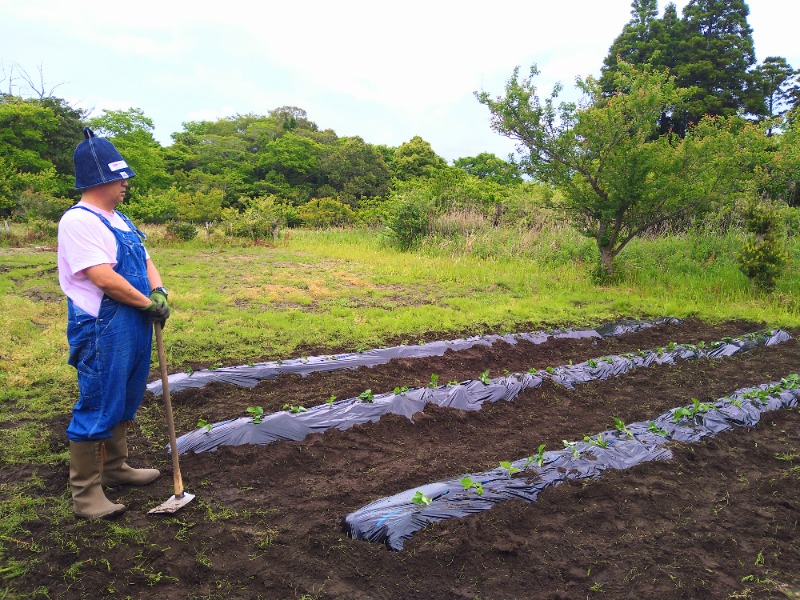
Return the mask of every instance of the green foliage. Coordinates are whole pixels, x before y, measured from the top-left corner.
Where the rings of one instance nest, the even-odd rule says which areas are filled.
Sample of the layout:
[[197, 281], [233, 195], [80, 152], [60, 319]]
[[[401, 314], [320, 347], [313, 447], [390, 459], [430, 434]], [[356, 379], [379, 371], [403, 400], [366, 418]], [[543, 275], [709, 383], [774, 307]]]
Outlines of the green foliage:
[[400, 145], [393, 153], [391, 164], [391, 176], [402, 181], [420, 177], [431, 176], [437, 169], [443, 169], [447, 167], [446, 161], [435, 153], [430, 144], [419, 136], [415, 136], [410, 140]]
[[735, 121], [705, 120], [682, 141], [669, 134], [659, 135], [659, 120], [663, 114], [679, 109], [689, 91], [680, 89], [666, 73], [619, 63], [615, 78], [615, 94], [605, 97], [598, 81], [591, 77], [576, 82], [585, 97], [584, 104], [556, 103], [561, 88], [557, 84], [548, 100], [540, 101], [533, 80], [539, 73], [535, 66], [531, 67], [530, 77], [520, 80], [518, 68], [507, 83], [505, 96], [494, 100], [486, 91], [477, 95], [479, 101], [488, 106], [492, 114], [491, 125], [494, 130], [521, 143], [527, 151], [524, 164], [532, 175], [561, 189], [564, 195], [562, 205], [580, 232], [595, 240], [599, 251], [598, 274], [605, 279], [613, 276], [613, 260], [631, 240], [660, 225], [688, 214], [701, 214], [713, 200], [737, 189], [743, 145], [737, 136], [743, 132], [756, 139], [758, 131], [738, 127]]
[[163, 192], [150, 192], [125, 201], [122, 211], [136, 223], [173, 223], [178, 217], [178, 209], [179, 203], [190, 199], [191, 195], [178, 191], [175, 187], [171, 188]]
[[781, 212], [777, 204], [764, 198], [760, 199], [753, 197], [744, 210], [745, 225], [749, 233], [737, 257], [741, 271], [759, 288], [769, 292], [774, 289], [776, 280], [782, 273], [789, 259], [785, 230]]
[[386, 230], [386, 238], [390, 244], [401, 250], [408, 250], [414, 247], [428, 231], [433, 212], [433, 203], [425, 196], [413, 193], [409, 193], [395, 199], [385, 224]]
[[303, 225], [319, 228], [348, 225], [352, 223], [353, 219], [353, 211], [349, 206], [333, 198], [328, 197], [313, 199], [297, 208], [297, 215]]
[[411, 501], [416, 504], [427, 506], [432, 502], [432, 499], [426, 496], [425, 494], [418, 490], [413, 496]]
[[252, 422], [254, 424], [259, 424], [263, 421], [263, 417], [264, 413], [262, 406], [251, 406], [246, 409], [247, 412], [251, 414]]
[[675, 76], [677, 85], [688, 90], [686, 101], [681, 110], [663, 112], [659, 119], [661, 133], [671, 131], [683, 136], [693, 123], [697, 123], [705, 116], [733, 116], [746, 113], [763, 114], [765, 95], [760, 74], [751, 72], [755, 59], [752, 31], [747, 22], [748, 6], [740, 0], [690, 0], [683, 10], [683, 18], [679, 20], [675, 5], [667, 4], [663, 18], [658, 19], [658, 3], [654, 0], [633, 0], [630, 20], [612, 44], [603, 66], [601, 80], [604, 93], [613, 94], [616, 86], [613, 81], [618, 71], [617, 59], [642, 67], [646, 64], [660, 71], [668, 71]]
[[197, 236], [197, 229], [194, 224], [182, 221], [172, 221], [166, 225], [167, 232], [176, 238], [183, 241], [189, 241], [193, 239]]
[[384, 197], [388, 194], [390, 186], [390, 172], [384, 157], [377, 148], [368, 144], [361, 137], [340, 138], [320, 162], [320, 177], [337, 193], [340, 200], [353, 207], [364, 198]]
[[41, 220], [57, 222], [65, 212], [74, 204], [72, 199], [54, 196], [42, 191], [35, 191], [32, 189], [27, 189], [20, 192], [18, 196], [17, 205], [14, 211], [14, 217], [22, 221], [28, 221]]
[[483, 495], [483, 486], [481, 482], [475, 481], [469, 477], [465, 477], [460, 480], [461, 484], [465, 490], [468, 490], [474, 488], [478, 495]]
[[511, 478], [514, 473], [520, 472], [520, 468], [514, 467], [510, 461], [499, 461], [499, 467], [506, 471], [508, 477]]
[[285, 219], [282, 205], [276, 201], [276, 197], [260, 197], [252, 199], [246, 198], [241, 200], [245, 208], [241, 211], [232, 208], [222, 209], [222, 223], [227, 232], [233, 237], [248, 238], [254, 242], [262, 242], [266, 240], [277, 240], [279, 229], [285, 224]]
[[215, 221], [223, 217], [223, 211], [222, 207], [224, 196], [223, 191], [218, 189], [212, 189], [206, 192], [202, 191], [196, 191], [191, 193], [181, 192], [177, 193], [175, 199], [177, 206], [177, 215], [179, 219], [186, 221], [197, 223], [201, 223]]
[[453, 165], [476, 177], [489, 180], [504, 185], [522, 183], [522, 177], [519, 166], [513, 161], [513, 157], [507, 162], [493, 154], [484, 152], [472, 157], [464, 157], [454, 160]]

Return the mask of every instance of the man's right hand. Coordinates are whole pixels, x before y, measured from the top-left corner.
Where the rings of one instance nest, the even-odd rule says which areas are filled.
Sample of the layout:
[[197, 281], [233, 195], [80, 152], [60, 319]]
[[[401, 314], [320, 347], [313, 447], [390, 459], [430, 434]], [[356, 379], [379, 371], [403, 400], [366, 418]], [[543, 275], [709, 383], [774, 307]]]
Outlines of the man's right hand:
[[169, 316], [171, 311], [165, 295], [161, 292], [157, 291], [153, 291], [150, 295], [151, 305], [139, 309], [144, 312], [150, 323], [154, 323], [158, 322], [163, 325]]

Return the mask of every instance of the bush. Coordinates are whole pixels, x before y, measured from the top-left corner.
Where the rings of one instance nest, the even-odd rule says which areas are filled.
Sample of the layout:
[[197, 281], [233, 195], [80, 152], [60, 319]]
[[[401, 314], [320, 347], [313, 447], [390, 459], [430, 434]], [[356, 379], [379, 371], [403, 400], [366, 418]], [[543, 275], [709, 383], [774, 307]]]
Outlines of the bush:
[[241, 212], [236, 209], [230, 208], [222, 209], [222, 223], [231, 237], [249, 238], [254, 242], [260, 242], [270, 238], [276, 242], [280, 228], [285, 224], [283, 206], [272, 196], [253, 198], [243, 198], [241, 201], [245, 208]]
[[123, 204], [121, 210], [136, 223], [144, 223], [161, 224], [171, 222], [178, 217], [178, 204], [180, 192], [173, 188], [162, 193], [150, 193], [137, 199]]
[[749, 234], [737, 258], [741, 270], [757, 287], [770, 292], [775, 286], [775, 281], [781, 274], [788, 261], [788, 255], [784, 219], [779, 206], [770, 200], [754, 198], [746, 207], [743, 214], [746, 228]]
[[29, 190], [25, 190], [20, 193], [18, 199], [18, 203], [14, 213], [19, 220], [24, 221], [44, 220], [56, 222], [60, 220], [61, 216], [73, 205], [74, 201], [68, 198], [56, 197], [46, 193]]
[[185, 241], [189, 241], [193, 239], [197, 236], [197, 230], [194, 224], [181, 221], [171, 221], [166, 228], [168, 233], [178, 239]]
[[347, 225], [353, 223], [353, 212], [350, 207], [333, 198], [325, 197], [326, 198], [313, 199], [297, 208], [297, 213], [303, 224], [311, 227], [320, 228], [335, 226]]
[[428, 233], [434, 212], [431, 201], [424, 196], [409, 194], [397, 200], [388, 216], [386, 224], [386, 237], [390, 244], [402, 250], [408, 250], [415, 246], [419, 241], [423, 237]]

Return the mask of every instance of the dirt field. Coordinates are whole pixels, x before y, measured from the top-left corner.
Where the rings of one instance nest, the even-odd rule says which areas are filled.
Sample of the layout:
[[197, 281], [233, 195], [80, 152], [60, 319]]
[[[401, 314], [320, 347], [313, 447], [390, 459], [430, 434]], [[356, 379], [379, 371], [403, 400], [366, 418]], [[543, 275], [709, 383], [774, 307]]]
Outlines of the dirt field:
[[[147, 488], [109, 490], [109, 498], [126, 503], [129, 512], [113, 522], [71, 522], [56, 533], [45, 519], [30, 524], [30, 541], [47, 540], [36, 552], [22, 540], [14, 546], [15, 558], [36, 557], [39, 569], [8, 582], [11, 597], [46, 586], [50, 598], [151, 598], [380, 599], [777, 598], [800, 597], [800, 409], [769, 412], [756, 429], [738, 429], [694, 445], [671, 444], [674, 460], [647, 463], [625, 471], [606, 472], [601, 478], [569, 483], [546, 490], [535, 503], [509, 501], [467, 518], [443, 521], [414, 535], [399, 553], [380, 545], [351, 539], [342, 533], [341, 518], [374, 500], [429, 483], [495, 467], [499, 461], [523, 458], [544, 443], [549, 450], [612, 427], [612, 415], [628, 422], [646, 420], [692, 400], [713, 401], [740, 388], [774, 381], [800, 370], [796, 330], [791, 341], [724, 359], [703, 359], [641, 369], [615, 379], [584, 384], [571, 391], [551, 383], [475, 412], [430, 407], [410, 421], [393, 415], [373, 424], [315, 434], [302, 441], [232, 447], [180, 457], [184, 483], [198, 498], [173, 517], [151, 517], [145, 513], [171, 495], [170, 458], [165, 451], [160, 399], [147, 394], [132, 440], [132, 465], [157, 465], [165, 476]], [[550, 340], [540, 345], [499, 343], [433, 358], [398, 360], [373, 368], [277, 378], [249, 389], [217, 384], [173, 394], [178, 434], [195, 429], [200, 418], [213, 422], [247, 415], [246, 407], [259, 405], [268, 413], [288, 404], [309, 406], [323, 403], [331, 395], [344, 400], [371, 388], [375, 393], [428, 384], [434, 372], [442, 383], [473, 379], [488, 368], [496, 378], [506, 369], [512, 373], [678, 343], [710, 342], [763, 329], [765, 324], [737, 322], [709, 325], [691, 320], [609, 339]], [[66, 494], [67, 468], [38, 471], [51, 495]], [[55, 444], [65, 446], [66, 417], [49, 425]]]

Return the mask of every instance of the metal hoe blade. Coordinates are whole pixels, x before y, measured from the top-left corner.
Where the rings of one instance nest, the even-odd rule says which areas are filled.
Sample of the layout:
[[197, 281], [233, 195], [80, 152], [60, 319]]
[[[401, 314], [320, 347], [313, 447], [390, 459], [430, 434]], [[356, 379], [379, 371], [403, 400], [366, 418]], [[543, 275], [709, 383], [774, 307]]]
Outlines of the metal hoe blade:
[[148, 511], [148, 514], [170, 514], [174, 513], [190, 502], [196, 497], [196, 496], [185, 491], [180, 499], [174, 495], [172, 496], [166, 501], [160, 505]]

